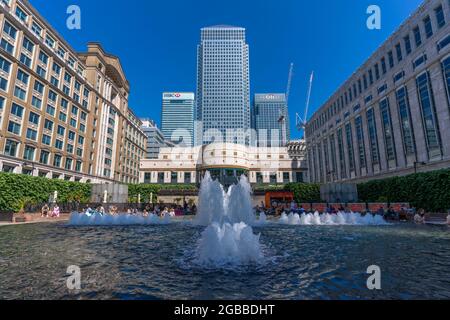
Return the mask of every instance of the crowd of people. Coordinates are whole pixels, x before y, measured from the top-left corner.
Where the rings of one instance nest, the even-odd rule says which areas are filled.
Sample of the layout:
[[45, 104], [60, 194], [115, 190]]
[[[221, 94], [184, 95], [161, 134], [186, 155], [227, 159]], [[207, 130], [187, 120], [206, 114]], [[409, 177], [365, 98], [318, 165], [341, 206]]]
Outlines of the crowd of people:
[[197, 211], [197, 208], [195, 204], [190, 205], [185, 202], [183, 206], [175, 205], [170, 206], [166, 205], [159, 204], [153, 205], [148, 205], [142, 210], [135, 208], [127, 208], [121, 212], [117, 206], [110, 206], [107, 211], [102, 205], [94, 209], [88, 206], [84, 208], [82, 212], [90, 214], [94, 213], [98, 213], [102, 215], [109, 215], [116, 216], [122, 214], [134, 215], [139, 216], [147, 217], [151, 215], [155, 215], [162, 218], [168, 215], [170, 217], [190, 215], [195, 215]]
[[[386, 210], [382, 205], [376, 212], [374, 212], [367, 210], [362, 210], [361, 214], [374, 214], [382, 216], [385, 220], [408, 221], [420, 221], [425, 221], [425, 211], [422, 209], [418, 211], [414, 208], [408, 208], [404, 207], [400, 208], [400, 211], [395, 211], [394, 207], [390, 207]], [[280, 216], [284, 213], [288, 214], [291, 213], [301, 214], [314, 213], [315, 210], [313, 211], [306, 210], [305, 208], [294, 201], [289, 203], [277, 202], [273, 202], [269, 208], [262, 202], [254, 208], [255, 212], [259, 214], [262, 213], [269, 215]], [[322, 213], [335, 214], [342, 212], [349, 213], [353, 211], [350, 208], [342, 204], [336, 207], [333, 205], [327, 205]]]

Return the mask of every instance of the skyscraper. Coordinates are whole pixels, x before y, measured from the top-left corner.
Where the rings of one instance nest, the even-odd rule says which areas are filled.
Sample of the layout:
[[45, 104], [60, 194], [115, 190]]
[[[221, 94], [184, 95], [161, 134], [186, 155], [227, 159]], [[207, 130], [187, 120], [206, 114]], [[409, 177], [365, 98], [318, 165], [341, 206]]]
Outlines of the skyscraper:
[[182, 143], [184, 146], [188, 147], [193, 146], [194, 138], [194, 111], [195, 97], [194, 93], [163, 93], [162, 118], [162, 125], [161, 130], [166, 140], [171, 141], [176, 144]]
[[287, 144], [290, 140], [290, 125], [287, 102], [285, 94], [255, 94], [254, 107], [252, 111], [252, 126], [257, 131], [258, 137], [258, 145], [262, 147], [283, 146]]
[[[197, 102], [196, 119], [203, 123], [196, 128], [196, 144], [208, 143], [217, 138], [218, 132], [222, 135], [221, 140], [241, 144], [248, 144], [249, 140], [245, 132], [250, 129], [249, 48], [246, 42], [244, 28], [228, 26], [214, 26], [201, 29], [201, 42], [198, 48]], [[213, 139], [210, 134], [214, 135]]]

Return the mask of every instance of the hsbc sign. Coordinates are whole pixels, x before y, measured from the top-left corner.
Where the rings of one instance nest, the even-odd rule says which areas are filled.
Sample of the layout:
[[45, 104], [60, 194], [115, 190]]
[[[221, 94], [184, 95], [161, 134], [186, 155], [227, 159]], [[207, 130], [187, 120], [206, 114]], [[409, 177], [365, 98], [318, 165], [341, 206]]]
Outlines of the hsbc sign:
[[163, 95], [163, 99], [178, 100], [176, 99], [183, 100], [193, 100], [195, 96], [194, 97], [194, 93], [179, 93], [174, 92], [170, 93], [164, 93]]

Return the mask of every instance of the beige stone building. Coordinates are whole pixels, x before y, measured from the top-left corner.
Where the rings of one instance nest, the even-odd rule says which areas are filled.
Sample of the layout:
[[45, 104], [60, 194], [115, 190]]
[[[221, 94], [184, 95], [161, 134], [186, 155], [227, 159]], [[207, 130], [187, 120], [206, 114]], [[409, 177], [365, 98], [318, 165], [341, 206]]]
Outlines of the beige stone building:
[[214, 178], [218, 178], [225, 186], [235, 183], [242, 174], [246, 174], [249, 178], [251, 184], [268, 185], [284, 184], [292, 182], [303, 182], [306, 178], [307, 170], [304, 152], [297, 152], [294, 156], [290, 153], [288, 147], [277, 147], [269, 148], [253, 147], [228, 143], [217, 143], [213, 144], [189, 148], [176, 147], [172, 148], [162, 148], [158, 159], [145, 159], [141, 161], [141, 171], [140, 182], [155, 184], [197, 184], [205, 173], [208, 170]]
[[101, 183], [119, 182], [136, 183], [139, 179], [139, 164], [141, 159], [145, 157], [146, 137], [140, 128], [142, 124], [129, 107], [128, 102], [130, 87], [118, 58], [105, 52], [99, 43], [89, 43], [86, 53], [77, 53], [26, 0], [0, 0], [0, 171], [74, 181]]

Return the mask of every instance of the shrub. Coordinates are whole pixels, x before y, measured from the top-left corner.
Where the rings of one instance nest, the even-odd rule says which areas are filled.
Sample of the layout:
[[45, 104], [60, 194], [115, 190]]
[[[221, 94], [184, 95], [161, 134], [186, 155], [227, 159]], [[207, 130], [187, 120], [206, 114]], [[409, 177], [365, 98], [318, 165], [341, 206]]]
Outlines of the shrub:
[[320, 189], [320, 184], [293, 183], [286, 185], [285, 189], [294, 193], [294, 197], [296, 202], [301, 203], [313, 203], [322, 202], [321, 198]]
[[449, 169], [430, 172], [414, 174], [402, 177], [396, 177], [380, 180], [375, 180], [364, 183], [358, 185], [358, 191], [361, 202], [376, 202], [383, 199], [390, 203], [399, 202], [408, 202], [415, 207], [424, 209], [428, 211], [438, 212], [447, 211], [450, 207], [450, 173]]

